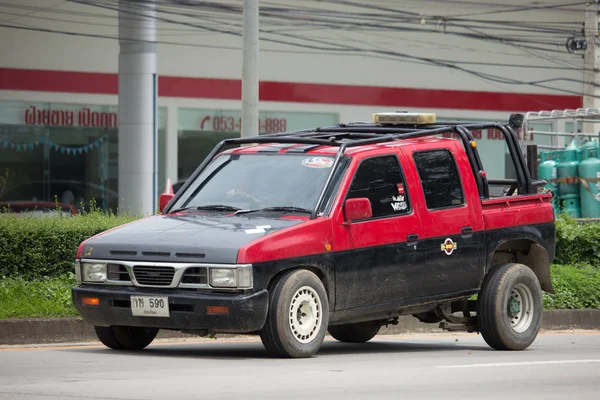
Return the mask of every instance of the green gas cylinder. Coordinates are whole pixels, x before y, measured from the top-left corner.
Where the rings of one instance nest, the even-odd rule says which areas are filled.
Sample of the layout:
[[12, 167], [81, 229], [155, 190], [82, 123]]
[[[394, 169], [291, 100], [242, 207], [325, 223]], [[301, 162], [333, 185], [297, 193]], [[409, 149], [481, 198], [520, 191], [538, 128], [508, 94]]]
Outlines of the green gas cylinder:
[[579, 163], [578, 158], [578, 148], [574, 140], [566, 149], [559, 152], [559, 160], [557, 168], [558, 177], [568, 179], [567, 182], [561, 182], [558, 186], [558, 191], [561, 196], [572, 194], [579, 194], [578, 185], [576, 179], [578, 175], [578, 167]]
[[595, 138], [591, 138], [593, 139], [589, 140], [583, 144], [581, 146], [582, 155], [581, 160], [589, 158], [590, 150], [596, 150], [597, 152], [598, 146], [598, 140]]
[[538, 169], [538, 174], [539, 178], [547, 182], [544, 186], [544, 188], [551, 191], [553, 195], [551, 202], [553, 206], [555, 216], [558, 216], [558, 204], [557, 200], [558, 192], [558, 183], [552, 181], [558, 178], [558, 164], [557, 160], [558, 156], [558, 152], [540, 152], [540, 163]]
[[558, 186], [556, 182], [551, 181], [557, 179], [558, 175], [558, 163], [556, 160], [558, 154], [555, 152], [541, 152], [540, 155], [541, 162], [538, 168], [538, 174], [539, 178], [547, 182], [544, 188], [552, 190], [555, 195], [557, 194]]
[[580, 218], [581, 213], [580, 206], [578, 177], [579, 155], [581, 151], [578, 147], [575, 140], [565, 149], [559, 152], [559, 160], [557, 170], [559, 179], [563, 179], [567, 180], [558, 184], [558, 196], [563, 204], [564, 209], [572, 218]]
[[600, 217], [600, 182], [587, 182], [586, 179], [595, 178], [600, 178], [600, 158], [598, 158], [598, 148], [590, 146], [584, 151], [583, 160], [579, 165], [578, 170], [578, 174], [582, 181], [579, 186], [580, 188], [581, 216], [584, 218], [596, 218]]

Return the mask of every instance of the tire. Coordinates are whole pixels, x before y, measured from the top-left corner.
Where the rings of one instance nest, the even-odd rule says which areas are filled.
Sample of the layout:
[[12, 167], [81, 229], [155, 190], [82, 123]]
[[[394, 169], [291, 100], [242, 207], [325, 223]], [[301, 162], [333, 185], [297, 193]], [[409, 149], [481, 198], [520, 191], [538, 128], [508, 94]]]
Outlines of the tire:
[[98, 338], [107, 347], [117, 350], [141, 350], [148, 346], [154, 340], [158, 333], [159, 329], [155, 328], [132, 327], [124, 326], [98, 327], [94, 326]]
[[530, 268], [522, 264], [511, 263], [497, 267], [488, 274], [485, 279], [477, 300], [477, 319], [480, 331], [484, 339], [489, 346], [498, 350], [523, 350], [530, 346], [536, 338], [542, 323], [543, 307], [542, 292], [538, 278]]
[[330, 326], [328, 330], [331, 336], [340, 342], [353, 343], [363, 343], [368, 341], [375, 337], [379, 331], [381, 326], [380, 324], [374, 321], [366, 322], [349, 324]]
[[295, 270], [283, 274], [273, 285], [270, 296], [268, 313], [265, 325], [260, 332], [260, 338], [267, 351], [274, 356], [285, 358], [303, 358], [310, 357], [317, 353], [323, 343], [329, 321], [329, 305], [326, 291], [320, 279], [310, 271], [304, 270]]
[[112, 329], [112, 327], [94, 326], [95, 333], [98, 338], [105, 346], [115, 350], [122, 350], [123, 346], [119, 343]]

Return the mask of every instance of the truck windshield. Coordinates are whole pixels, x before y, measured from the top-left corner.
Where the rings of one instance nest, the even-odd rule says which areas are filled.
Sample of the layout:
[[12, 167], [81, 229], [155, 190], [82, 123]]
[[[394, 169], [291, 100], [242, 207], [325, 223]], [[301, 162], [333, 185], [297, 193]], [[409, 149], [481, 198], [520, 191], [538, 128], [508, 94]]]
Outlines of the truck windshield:
[[323, 156], [288, 154], [228, 154], [218, 156], [196, 179], [173, 206], [172, 210], [203, 207], [226, 211], [241, 210], [252, 210], [275, 207], [292, 207], [310, 210], [314, 208], [333, 165], [333, 157]]

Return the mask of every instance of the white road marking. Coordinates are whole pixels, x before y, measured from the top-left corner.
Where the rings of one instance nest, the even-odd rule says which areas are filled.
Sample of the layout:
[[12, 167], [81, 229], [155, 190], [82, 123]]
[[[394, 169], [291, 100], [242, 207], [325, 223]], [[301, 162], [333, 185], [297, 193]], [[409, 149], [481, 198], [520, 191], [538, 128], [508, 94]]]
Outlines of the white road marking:
[[600, 359], [590, 359], [588, 360], [563, 360], [541, 361], [521, 362], [499, 363], [478, 364], [456, 365], [439, 365], [435, 368], [471, 368], [494, 367], [517, 366], [544, 365], [547, 364], [564, 364], [587, 363], [600, 363]]

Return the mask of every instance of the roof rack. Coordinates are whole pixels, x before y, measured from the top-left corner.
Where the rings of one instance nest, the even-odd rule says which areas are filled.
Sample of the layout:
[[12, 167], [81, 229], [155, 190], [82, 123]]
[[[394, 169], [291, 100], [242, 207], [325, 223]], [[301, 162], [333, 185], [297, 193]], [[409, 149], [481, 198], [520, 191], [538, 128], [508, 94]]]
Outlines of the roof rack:
[[[227, 145], [259, 144], [263, 143], [284, 144], [301, 144], [308, 145], [302, 149], [306, 152], [320, 146], [330, 146], [338, 148], [331, 170], [316, 205], [311, 214], [311, 220], [316, 217], [342, 157], [347, 148], [437, 135], [445, 133], [453, 133], [458, 135], [463, 144], [476, 180], [481, 198], [489, 198], [488, 182], [476, 147], [476, 143], [471, 130], [484, 129], [498, 129], [505, 137], [513, 161], [517, 167], [517, 179], [519, 190], [532, 194], [536, 183], [532, 181], [519, 145], [515, 129], [521, 128], [523, 114], [511, 114], [508, 123], [494, 122], [475, 123], [471, 121], [444, 121], [444, 123], [402, 123], [402, 117], [413, 120], [422, 117], [417, 114], [397, 113], [398, 118], [391, 123], [350, 123], [304, 130], [277, 133], [248, 137], [225, 139], [218, 143], [178, 191], [173, 200], [177, 200], [220, 151]], [[431, 121], [431, 114], [424, 114], [428, 116], [425, 120]], [[167, 213], [174, 201], [165, 209]], [[379, 114], [373, 114], [374, 120]]]
[[[565, 148], [565, 137], [572, 137], [579, 142], [580, 137], [598, 137], [598, 133], [585, 132], [589, 130], [598, 131], [594, 124], [600, 124], [600, 109], [592, 108], [578, 108], [576, 109], [562, 109], [535, 111], [527, 112], [524, 117], [523, 124], [523, 131], [529, 133], [547, 136], [550, 136], [550, 145], [538, 145], [539, 148], [550, 149]], [[551, 131], [529, 130], [529, 123], [539, 122], [549, 122], [553, 125]], [[567, 120], [571, 120], [573, 124], [572, 128], [572, 132], [566, 132], [566, 125]], [[584, 122], [583, 132], [579, 132], [577, 122]]]

